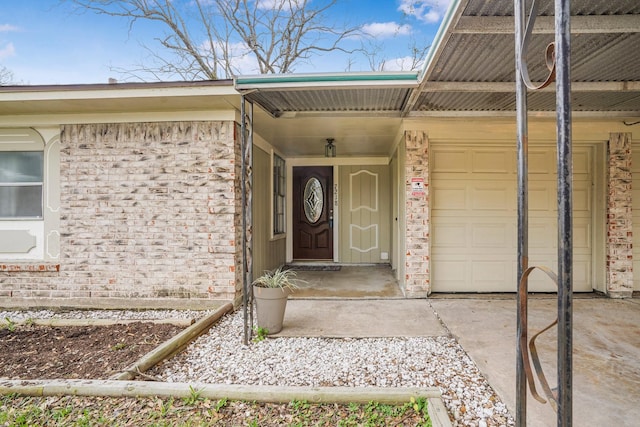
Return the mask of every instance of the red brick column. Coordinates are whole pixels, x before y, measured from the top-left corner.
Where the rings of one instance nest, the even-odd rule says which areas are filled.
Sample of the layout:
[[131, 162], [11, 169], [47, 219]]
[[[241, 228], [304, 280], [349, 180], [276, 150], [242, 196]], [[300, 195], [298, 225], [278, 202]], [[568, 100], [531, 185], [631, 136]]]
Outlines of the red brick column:
[[[407, 297], [417, 298], [426, 296], [431, 292], [430, 273], [430, 228], [429, 205], [429, 173], [428, 140], [426, 133], [422, 131], [405, 131], [405, 198], [406, 202], [405, 211], [406, 222], [405, 233], [405, 292]], [[424, 191], [417, 191], [414, 187], [414, 182], [423, 182]]]
[[633, 289], [632, 210], [631, 133], [611, 133], [608, 145], [607, 183], [608, 187], [607, 198], [607, 223], [606, 262], [607, 294], [613, 298], [628, 298], [632, 296]]

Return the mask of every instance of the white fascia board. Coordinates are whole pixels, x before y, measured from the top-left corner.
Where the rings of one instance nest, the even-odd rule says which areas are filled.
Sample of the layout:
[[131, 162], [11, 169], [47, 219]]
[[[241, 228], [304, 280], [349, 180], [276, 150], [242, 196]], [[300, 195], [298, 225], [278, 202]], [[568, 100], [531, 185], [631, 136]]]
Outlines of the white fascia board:
[[232, 109], [227, 110], [197, 111], [140, 112], [130, 113], [101, 113], [79, 114], [48, 114], [26, 115], [8, 115], [0, 116], [0, 127], [12, 127], [57, 126], [63, 124], [68, 124], [113, 123], [125, 123], [159, 121], [236, 121], [236, 112]]
[[208, 96], [240, 96], [232, 85], [217, 86], [194, 86], [172, 87], [139, 87], [121, 88], [117, 87], [91, 88], [86, 89], [74, 87], [46, 87], [41, 90], [36, 87], [26, 87], [22, 90], [14, 88], [10, 90], [0, 90], [0, 102], [7, 101], [39, 101], [113, 99], [142, 98], [169, 97]]

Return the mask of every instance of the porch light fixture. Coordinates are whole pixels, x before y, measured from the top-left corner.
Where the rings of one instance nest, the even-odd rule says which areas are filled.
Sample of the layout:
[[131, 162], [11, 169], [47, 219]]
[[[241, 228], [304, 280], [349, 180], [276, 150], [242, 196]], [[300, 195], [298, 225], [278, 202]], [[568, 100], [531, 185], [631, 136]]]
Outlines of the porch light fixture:
[[327, 142], [325, 146], [325, 157], [336, 157], [336, 147], [334, 144], [334, 138], [327, 138], [326, 140]]

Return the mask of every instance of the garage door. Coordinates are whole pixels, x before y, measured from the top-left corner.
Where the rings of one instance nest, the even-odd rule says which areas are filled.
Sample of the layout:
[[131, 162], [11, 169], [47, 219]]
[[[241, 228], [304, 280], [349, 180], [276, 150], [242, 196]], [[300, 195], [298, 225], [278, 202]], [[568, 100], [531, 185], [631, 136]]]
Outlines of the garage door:
[[[503, 146], [435, 144], [431, 145], [432, 241], [432, 286], [434, 292], [515, 292], [517, 269], [517, 199], [516, 153], [514, 147]], [[529, 249], [530, 265], [546, 265], [557, 271], [557, 221], [555, 157], [555, 147], [529, 147]], [[591, 225], [592, 185], [592, 163], [593, 151], [591, 147], [574, 147], [574, 291], [592, 291], [592, 229]], [[529, 290], [539, 292], [555, 291], [555, 285], [541, 273], [537, 272], [530, 276]]]
[[633, 273], [634, 291], [640, 291], [640, 144], [634, 144], [632, 147], [632, 175], [633, 179], [632, 184], [632, 205], [633, 241]]

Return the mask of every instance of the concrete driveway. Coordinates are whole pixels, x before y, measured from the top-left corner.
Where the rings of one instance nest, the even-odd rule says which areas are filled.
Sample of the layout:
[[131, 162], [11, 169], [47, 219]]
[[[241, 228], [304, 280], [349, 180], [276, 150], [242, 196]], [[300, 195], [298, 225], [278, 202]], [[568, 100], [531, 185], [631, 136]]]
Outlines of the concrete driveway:
[[[436, 336], [453, 335], [473, 360], [510, 411], [515, 417], [515, 358], [516, 304], [514, 295], [502, 295], [495, 297], [473, 295], [465, 297], [451, 297], [414, 300], [408, 299], [297, 299], [289, 301], [285, 318], [285, 326], [278, 336], [371, 337], [416, 336]], [[573, 413], [575, 426], [640, 426], [640, 299], [614, 300], [577, 294], [573, 303], [574, 323]], [[529, 335], [539, 331], [555, 319], [557, 301], [555, 296], [531, 298], [529, 305]], [[556, 382], [556, 337], [554, 328], [537, 339], [537, 346], [549, 382], [553, 388]], [[538, 403], [529, 394], [527, 427], [557, 426], [556, 416], [550, 406]]]
[[[577, 296], [573, 305], [574, 330], [573, 383], [573, 426], [640, 426], [640, 299], [614, 300], [602, 298], [582, 298]], [[431, 299], [430, 303], [445, 325], [474, 361], [512, 413], [515, 415], [515, 371], [516, 299], [485, 299], [477, 297], [470, 299]], [[555, 297], [533, 299], [529, 303], [529, 335], [539, 331], [555, 319], [557, 303]], [[554, 328], [544, 334], [536, 341], [548, 381], [553, 388], [556, 383], [556, 337]], [[557, 426], [555, 414], [549, 405], [538, 404], [529, 393], [527, 411], [527, 427]]]

